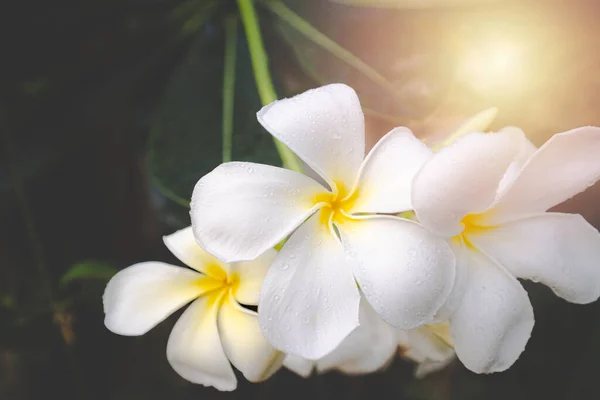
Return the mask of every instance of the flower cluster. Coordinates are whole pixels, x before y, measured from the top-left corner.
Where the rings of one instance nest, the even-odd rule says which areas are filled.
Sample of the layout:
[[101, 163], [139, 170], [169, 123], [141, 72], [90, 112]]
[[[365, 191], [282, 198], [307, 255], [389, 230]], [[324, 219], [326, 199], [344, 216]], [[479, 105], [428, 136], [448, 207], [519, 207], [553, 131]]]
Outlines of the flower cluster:
[[[387, 365], [397, 353], [418, 363], [417, 376], [443, 367], [456, 357], [469, 369], [480, 374], [502, 371], [511, 366], [524, 350], [535, 321], [528, 295], [516, 278], [542, 282], [567, 301], [589, 304], [600, 296], [600, 234], [579, 215], [548, 212], [550, 208], [579, 193], [600, 179], [600, 128], [585, 127], [558, 134], [537, 150], [518, 128], [507, 128], [496, 133], [468, 133], [435, 153], [405, 128], [392, 129], [365, 157], [363, 113], [356, 93], [344, 84], [333, 84], [273, 103], [260, 110], [257, 120], [277, 139], [286, 145], [307, 165], [308, 175], [272, 166], [243, 162], [224, 163], [198, 181], [191, 200], [191, 227], [165, 237], [165, 244], [189, 269], [153, 262], [137, 264], [120, 272], [109, 282], [104, 297], [107, 328], [122, 335], [142, 335], [183, 305], [193, 301], [176, 324], [167, 345], [167, 358], [175, 370], [187, 380], [229, 391], [237, 386], [230, 362], [250, 381], [266, 380], [282, 365], [304, 376], [333, 369], [352, 374], [373, 372]], [[246, 306], [258, 306], [257, 313]]]

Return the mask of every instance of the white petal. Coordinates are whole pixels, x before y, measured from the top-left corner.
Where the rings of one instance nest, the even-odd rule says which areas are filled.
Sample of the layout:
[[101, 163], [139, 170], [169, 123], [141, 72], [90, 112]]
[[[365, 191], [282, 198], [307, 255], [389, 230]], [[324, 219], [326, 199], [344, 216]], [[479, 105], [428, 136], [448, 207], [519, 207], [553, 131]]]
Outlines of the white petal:
[[311, 374], [315, 366], [315, 361], [308, 360], [298, 356], [290, 355], [286, 355], [283, 365], [288, 369], [294, 372], [304, 378], [308, 378]]
[[497, 223], [522, 216], [545, 211], [583, 191], [600, 179], [600, 127], [582, 127], [553, 136], [535, 153], [525, 165], [517, 178], [494, 207], [494, 215], [489, 222]]
[[364, 141], [364, 118], [358, 97], [352, 88], [342, 84], [332, 84], [307, 91], [294, 97], [273, 102], [260, 110], [257, 115], [259, 122], [274, 136], [286, 145], [331, 185], [342, 182], [348, 191], [352, 186], [364, 157], [365, 148]]
[[316, 210], [315, 197], [326, 189], [308, 177], [285, 169], [253, 163], [232, 162], [221, 165], [210, 173], [201, 178], [194, 189], [190, 213], [195, 237], [199, 244], [209, 252], [226, 263], [244, 260], [253, 260], [283, 239]]
[[416, 361], [422, 362], [426, 360], [437, 361], [441, 361], [446, 359], [450, 356], [454, 354], [453, 348], [450, 346], [451, 340], [448, 322], [444, 324], [428, 325], [423, 325], [413, 330], [405, 331], [404, 337], [399, 341], [399, 345], [407, 350], [406, 355], [412, 358]]
[[411, 202], [411, 188], [414, 177], [422, 167], [433, 155], [432, 151], [413, 135], [408, 128], [395, 128], [380, 140], [370, 152], [364, 162], [359, 173], [358, 186], [357, 185], [358, 195], [350, 212], [362, 212], [395, 213], [412, 209]]
[[488, 229], [470, 238], [473, 244], [491, 256], [518, 278], [530, 279], [547, 285], [559, 296], [571, 302], [584, 304], [597, 300], [600, 295], [600, 233], [579, 215], [551, 213], [545, 213], [540, 215], [522, 219], [501, 225], [494, 229]]
[[410, 329], [430, 321], [446, 300], [454, 282], [455, 258], [446, 241], [433, 235], [415, 222], [391, 216], [375, 216], [345, 221], [338, 226], [347, 253], [351, 259], [354, 275], [368, 301], [385, 321], [402, 329]]
[[319, 372], [336, 369], [348, 374], [364, 374], [374, 372], [386, 366], [395, 355], [397, 347], [396, 329], [384, 322], [372, 308], [366, 300], [361, 299], [359, 319], [360, 324], [334, 351], [317, 361], [317, 368]]
[[277, 348], [287, 353], [314, 360], [322, 357], [334, 349], [358, 324], [360, 296], [342, 247], [336, 238], [332, 236], [326, 226], [322, 226], [318, 215], [314, 215], [295, 231], [278, 254], [264, 281], [259, 304], [259, 318], [263, 332], [269, 341]]
[[452, 341], [450, 335], [448, 322], [434, 325], [424, 325], [412, 330], [398, 332], [399, 344], [402, 349], [402, 356], [412, 360], [419, 364], [415, 371], [415, 377], [420, 378], [430, 373], [443, 368], [455, 359], [455, 353], [451, 345]]
[[239, 280], [239, 283], [234, 293], [235, 298], [240, 304], [256, 306], [259, 300], [260, 292], [264, 279], [273, 261], [277, 254], [277, 250], [269, 249], [255, 260], [233, 263], [229, 265], [230, 276], [236, 275]]
[[515, 127], [506, 127], [499, 132], [507, 132], [512, 131], [512, 133], [515, 137], [520, 138], [520, 143], [518, 153], [506, 172], [499, 185], [497, 193], [497, 199], [501, 197], [506, 189], [511, 186], [519, 175], [522, 168], [525, 164], [533, 155], [537, 151], [537, 147], [532, 142], [528, 140], [523, 131]]
[[218, 309], [224, 292], [201, 297], [190, 305], [177, 322], [172, 331], [167, 344], [167, 358], [173, 369], [186, 380], [206, 386], [213, 386], [219, 390], [226, 391], [234, 390], [237, 385], [237, 380], [221, 344], [217, 322]]
[[453, 287], [444, 304], [436, 314], [431, 323], [440, 323], [448, 320], [456, 310], [461, 305], [465, 290], [469, 277], [470, 250], [465, 246], [461, 238], [461, 242], [457, 242], [454, 240], [448, 241], [455, 256], [456, 261], [455, 276]]
[[244, 374], [245, 378], [252, 382], [259, 382], [267, 379], [281, 367], [284, 358], [284, 354], [274, 349], [264, 337], [260, 329], [257, 312], [242, 308], [230, 294], [221, 307], [218, 318], [221, 341], [226, 354], [233, 365]]
[[473, 133], [464, 136], [449, 146], [442, 149], [422, 168], [413, 182], [412, 203], [420, 222], [431, 231], [447, 237], [455, 236], [462, 231], [460, 221], [467, 214], [485, 211], [494, 201], [499, 183], [511, 163], [518, 153], [520, 141], [511, 131], [491, 134]]
[[196, 241], [191, 226], [180, 230], [170, 235], [163, 237], [163, 240], [168, 249], [182, 262], [186, 265], [198, 271], [215, 278], [220, 279], [225, 279], [228, 269], [227, 265], [223, 263], [200, 247]]
[[524, 349], [529, 338], [534, 324], [533, 311], [526, 292], [517, 280], [494, 261], [473, 250], [469, 273], [469, 280], [462, 304], [450, 320], [451, 331], [457, 356], [468, 369], [477, 373], [488, 373], [504, 371], [516, 361]]
[[143, 262], [129, 267], [122, 270], [112, 277], [106, 287], [103, 297], [106, 327], [113, 332], [118, 334], [132, 336], [144, 334], [178, 309], [203, 293], [214, 288], [218, 282], [188, 269], [174, 266], [159, 262]]

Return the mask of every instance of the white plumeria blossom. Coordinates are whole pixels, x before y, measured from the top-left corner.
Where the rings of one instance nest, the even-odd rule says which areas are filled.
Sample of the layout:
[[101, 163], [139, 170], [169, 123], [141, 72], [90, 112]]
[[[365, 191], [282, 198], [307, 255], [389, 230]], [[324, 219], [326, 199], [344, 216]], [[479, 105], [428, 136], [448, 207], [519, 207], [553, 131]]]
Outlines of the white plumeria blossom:
[[450, 318], [450, 328], [458, 358], [472, 371], [480, 373], [503, 371], [513, 364], [524, 349], [534, 325], [533, 311], [526, 292], [516, 278], [528, 279], [548, 285], [558, 296], [575, 303], [590, 303], [600, 296], [600, 233], [579, 215], [546, 212], [552, 207], [583, 191], [600, 178], [600, 127], [583, 127], [555, 135], [537, 150], [517, 128], [508, 128], [498, 133], [485, 134], [473, 133], [465, 136], [443, 149], [423, 167], [413, 182], [413, 205], [419, 222], [438, 235], [450, 239], [457, 257], [457, 271], [455, 285], [447, 303], [438, 316], [442, 320]]
[[306, 378], [310, 376], [313, 370], [322, 373], [332, 370], [336, 370], [350, 375], [371, 373], [386, 367], [392, 360], [397, 353], [398, 340], [396, 334], [397, 330], [382, 320], [364, 298], [360, 301], [359, 326], [346, 337], [337, 348], [322, 358], [315, 361], [292, 355], [287, 355], [284, 361], [284, 366], [301, 376]]
[[437, 324], [426, 324], [412, 330], [407, 331], [397, 330], [398, 343], [400, 346], [400, 355], [404, 358], [408, 359], [417, 363], [417, 367], [415, 370], [415, 377], [420, 378], [446, 367], [456, 358], [449, 327], [448, 321]]
[[278, 370], [282, 363], [284, 355], [272, 347], [261, 333], [256, 312], [245, 308], [239, 304], [257, 305], [261, 284], [276, 252], [270, 249], [252, 261], [228, 264], [223, 263], [197, 246], [190, 227], [164, 237], [165, 244], [177, 258], [192, 269], [174, 266], [159, 262], [144, 262], [133, 265], [117, 273], [108, 283], [103, 297], [106, 327], [114, 333], [130, 336], [142, 335], [187, 303], [192, 302], [174, 326], [167, 343], [167, 358], [174, 370], [186, 380], [225, 391], [235, 390], [237, 382], [231, 363], [243, 373], [246, 379], [253, 382], [265, 380]]
[[338, 346], [347, 335], [359, 325], [359, 285], [369, 303], [386, 322], [405, 329], [413, 328], [431, 320], [446, 300], [454, 281], [454, 257], [447, 243], [429, 232], [416, 222], [381, 213], [397, 213], [412, 209], [410, 194], [413, 177], [433, 153], [407, 129], [393, 129], [364, 157], [364, 117], [356, 92], [344, 84], [333, 84], [308, 91], [295, 97], [274, 102], [259, 111], [258, 120], [270, 133], [293, 151], [328, 184], [329, 188], [304, 175], [278, 167], [242, 162], [224, 163], [199, 180], [193, 192], [191, 210], [192, 224], [197, 242], [210, 253], [227, 262], [251, 259], [290, 236], [276, 258], [265, 279], [259, 304], [261, 329], [269, 341], [277, 348], [287, 353], [310, 359], [320, 359]]

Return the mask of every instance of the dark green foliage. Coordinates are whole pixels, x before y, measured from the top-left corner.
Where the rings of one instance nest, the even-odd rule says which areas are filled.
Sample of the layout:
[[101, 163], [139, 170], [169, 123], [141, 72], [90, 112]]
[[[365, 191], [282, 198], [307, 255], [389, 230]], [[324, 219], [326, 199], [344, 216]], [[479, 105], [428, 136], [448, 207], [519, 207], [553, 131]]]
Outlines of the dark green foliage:
[[[221, 122], [223, 65], [223, 34], [221, 25], [204, 28], [214, 30], [209, 36], [203, 32], [195, 38], [181, 63], [174, 71], [167, 85], [163, 99], [158, 109], [151, 131], [148, 161], [149, 168], [154, 178], [181, 199], [189, 201], [193, 187], [199, 178], [210, 171], [221, 163]], [[280, 163], [270, 135], [256, 121], [256, 113], [261, 107], [253, 78], [248, 51], [242, 32], [240, 32], [237, 61], [237, 67], [233, 145], [233, 160], [258, 162], [275, 165]]]

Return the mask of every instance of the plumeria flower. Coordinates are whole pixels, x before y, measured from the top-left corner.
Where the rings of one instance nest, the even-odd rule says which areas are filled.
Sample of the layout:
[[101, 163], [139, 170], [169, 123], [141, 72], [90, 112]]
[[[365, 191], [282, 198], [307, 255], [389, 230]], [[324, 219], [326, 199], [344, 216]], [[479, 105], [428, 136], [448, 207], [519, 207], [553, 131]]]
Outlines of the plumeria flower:
[[256, 382], [266, 379], [281, 367], [284, 356], [267, 342], [260, 330], [257, 313], [240, 305], [257, 305], [260, 288], [265, 274], [276, 253], [274, 250], [268, 250], [253, 261], [225, 264], [201, 249], [194, 240], [192, 231], [190, 227], [164, 237], [165, 244], [178, 259], [192, 269], [174, 266], [159, 262], [144, 262], [133, 265], [117, 273], [109, 282], [103, 296], [106, 327], [114, 333], [130, 336], [142, 335], [187, 303], [192, 302], [174, 326], [167, 343], [167, 358], [174, 370], [184, 378], [192, 382], [226, 391], [234, 390], [238, 384], [230, 363], [240, 370], [249, 381]]
[[410, 331], [397, 330], [397, 336], [401, 357], [416, 362], [415, 377], [421, 378], [431, 373], [444, 368], [452, 362], [456, 357], [451, 336], [448, 321], [436, 324], [426, 324]]
[[556, 213], [547, 210], [586, 189], [600, 178], [600, 127], [583, 127], [556, 135], [537, 150], [516, 127], [489, 134], [473, 133], [440, 150], [421, 170], [413, 183], [412, 201], [419, 222], [435, 233], [450, 240], [457, 255], [456, 283], [447, 303], [438, 316], [441, 320], [450, 318], [450, 329], [458, 358], [472, 371], [486, 373], [505, 370], [516, 361], [529, 339], [534, 323], [533, 311], [526, 292], [516, 278], [529, 279], [547, 285], [559, 296], [571, 302], [584, 304], [594, 301], [600, 296], [600, 234], [579, 215]]
[[284, 361], [284, 366], [301, 376], [307, 378], [315, 370], [320, 374], [334, 369], [350, 375], [371, 373], [386, 367], [392, 360], [396, 354], [398, 345], [397, 330], [382, 320], [364, 298], [360, 301], [359, 319], [360, 325], [345, 338], [337, 348], [322, 358], [314, 361], [293, 355], [287, 355]]
[[359, 325], [359, 285], [369, 303], [389, 323], [408, 330], [431, 320], [446, 300], [454, 281], [454, 257], [447, 243], [433, 235], [416, 222], [388, 215], [412, 209], [410, 193], [414, 176], [433, 153], [406, 129], [393, 129], [364, 158], [364, 118], [357, 95], [350, 87], [340, 84], [332, 84], [265, 106], [258, 114], [258, 120], [269, 132], [293, 151], [324, 180], [326, 186], [304, 175], [277, 167], [241, 162], [224, 163], [198, 181], [193, 193], [191, 214], [196, 240], [208, 252], [227, 262], [252, 259], [291, 235], [277, 256], [265, 279], [259, 304], [261, 329], [269, 341], [277, 348], [287, 353], [315, 360], [323, 357], [337, 347], [346, 336]]

